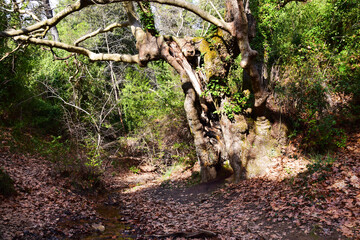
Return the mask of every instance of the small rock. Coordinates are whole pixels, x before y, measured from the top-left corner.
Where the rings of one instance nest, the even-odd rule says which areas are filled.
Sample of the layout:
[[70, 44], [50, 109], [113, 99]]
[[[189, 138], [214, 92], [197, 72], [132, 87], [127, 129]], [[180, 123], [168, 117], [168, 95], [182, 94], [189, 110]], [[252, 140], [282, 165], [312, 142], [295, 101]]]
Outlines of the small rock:
[[101, 224], [99, 224], [93, 223], [92, 226], [95, 230], [102, 232], [106, 231], [105, 230], [105, 226], [104, 226]]

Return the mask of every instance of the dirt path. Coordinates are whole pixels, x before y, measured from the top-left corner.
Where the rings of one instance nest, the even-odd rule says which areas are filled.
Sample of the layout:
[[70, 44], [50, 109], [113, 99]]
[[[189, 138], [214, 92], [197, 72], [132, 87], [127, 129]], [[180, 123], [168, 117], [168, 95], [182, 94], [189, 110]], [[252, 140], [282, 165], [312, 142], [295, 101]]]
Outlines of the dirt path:
[[218, 236], [211, 239], [345, 239], [332, 229], [328, 228], [321, 228], [318, 222], [313, 219], [308, 219], [308, 222], [293, 221], [299, 213], [295, 211], [291, 214], [278, 212], [273, 210], [270, 203], [263, 197], [273, 193], [265, 192], [265, 188], [270, 188], [269, 183], [258, 181], [252, 181], [251, 184], [257, 186], [259, 191], [251, 191], [248, 193], [239, 189], [243, 187], [247, 189], [247, 186], [229, 186], [225, 187], [219, 183], [218, 188], [214, 188], [214, 185], [207, 186], [206, 184], [199, 185], [188, 188], [176, 188], [165, 186], [157, 186], [140, 192], [130, 193], [121, 196], [122, 201], [120, 205], [123, 206], [121, 212], [126, 214], [129, 219], [136, 219], [139, 234], [136, 239], [148, 239], [150, 236], [181, 232], [196, 232], [203, 229], [216, 233]]

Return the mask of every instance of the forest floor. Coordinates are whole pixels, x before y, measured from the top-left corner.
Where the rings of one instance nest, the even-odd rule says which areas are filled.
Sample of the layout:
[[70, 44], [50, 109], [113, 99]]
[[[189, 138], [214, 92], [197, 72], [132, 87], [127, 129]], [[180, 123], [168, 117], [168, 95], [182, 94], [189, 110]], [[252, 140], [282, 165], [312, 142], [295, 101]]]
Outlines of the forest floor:
[[198, 167], [188, 169], [175, 166], [167, 175], [146, 171], [146, 167], [142, 166], [143, 172], [134, 173], [109, 166], [103, 178], [103, 193], [93, 194], [77, 191], [70, 179], [59, 174], [54, 164], [43, 158], [24, 154], [12, 153], [5, 147], [0, 149], [0, 165], [14, 179], [17, 195], [6, 198], [0, 195], [0, 239], [165, 239], [303, 239], [360, 239], [360, 131], [354, 131], [349, 137], [347, 147], [315, 161], [301, 154], [296, 147], [290, 145], [283, 149], [283, 154], [273, 159], [273, 166], [264, 178], [244, 180], [237, 184], [228, 183], [225, 179], [226, 175], [210, 183], [198, 184]]

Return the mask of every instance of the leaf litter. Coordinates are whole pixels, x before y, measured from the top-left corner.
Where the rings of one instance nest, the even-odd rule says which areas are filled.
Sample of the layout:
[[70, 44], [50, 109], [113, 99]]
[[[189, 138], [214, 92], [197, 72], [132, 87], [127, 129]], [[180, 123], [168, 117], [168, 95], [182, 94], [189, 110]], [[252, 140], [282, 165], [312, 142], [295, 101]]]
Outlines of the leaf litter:
[[[266, 175], [262, 178], [244, 180], [237, 184], [226, 183], [221, 179], [211, 183], [189, 185], [189, 180], [196, 169], [187, 169], [173, 173], [170, 180], [160, 180], [155, 172], [138, 174], [121, 172], [115, 175], [110, 174], [118, 169], [110, 168], [106, 170], [103, 180], [109, 193], [101, 200], [103, 204], [109, 204], [115, 207], [123, 217], [114, 220], [123, 222], [132, 228], [122, 232], [133, 239], [270, 239], [360, 239], [360, 182], [360, 133], [350, 135], [347, 147], [338, 151], [334, 157], [337, 161], [315, 172], [308, 168], [309, 161], [291, 145], [284, 150], [282, 156], [273, 159], [273, 165]], [[10, 153], [6, 147], [0, 150], [0, 165], [13, 179], [18, 194], [9, 198], [0, 197], [0, 237], [4, 239], [60, 239], [79, 238], [80, 234], [94, 231], [93, 226], [102, 227], [103, 220], [95, 210], [99, 203], [90, 198], [72, 191], [67, 178], [62, 177], [53, 170], [52, 163], [40, 157]], [[81, 224], [64, 224], [71, 219]], [[111, 238], [121, 239], [117, 234]], [[89, 218], [92, 222], [82, 221]]]

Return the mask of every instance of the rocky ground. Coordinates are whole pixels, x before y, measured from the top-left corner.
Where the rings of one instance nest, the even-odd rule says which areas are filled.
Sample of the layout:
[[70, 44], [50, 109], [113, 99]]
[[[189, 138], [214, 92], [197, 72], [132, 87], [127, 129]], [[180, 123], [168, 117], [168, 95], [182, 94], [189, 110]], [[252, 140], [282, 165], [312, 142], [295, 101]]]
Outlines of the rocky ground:
[[60, 175], [52, 163], [40, 157], [9, 152], [7, 148], [0, 149], [0, 166], [14, 179], [17, 195], [6, 198], [0, 195], [0, 239], [155, 239], [159, 238], [170, 239], [185, 239], [190, 237], [200, 239], [360, 239], [360, 133], [354, 133], [349, 138], [347, 147], [336, 152], [323, 157], [321, 163], [332, 163], [331, 165], [314, 163], [311, 159], [300, 154], [294, 146], [284, 147], [282, 156], [274, 158], [272, 167], [264, 178], [245, 180], [237, 184], [226, 183], [226, 175], [213, 182], [199, 185], [196, 167], [191, 169], [176, 167], [165, 176], [155, 173], [149, 168], [137, 174], [118, 170], [110, 166], [105, 172], [103, 180], [107, 192], [103, 195], [90, 196], [77, 191], [72, 187], [70, 179]]

